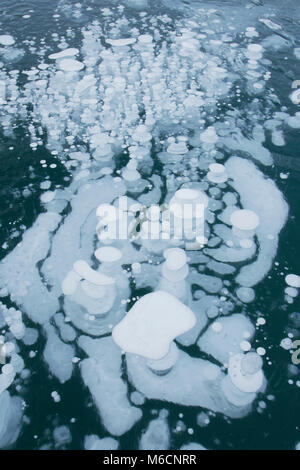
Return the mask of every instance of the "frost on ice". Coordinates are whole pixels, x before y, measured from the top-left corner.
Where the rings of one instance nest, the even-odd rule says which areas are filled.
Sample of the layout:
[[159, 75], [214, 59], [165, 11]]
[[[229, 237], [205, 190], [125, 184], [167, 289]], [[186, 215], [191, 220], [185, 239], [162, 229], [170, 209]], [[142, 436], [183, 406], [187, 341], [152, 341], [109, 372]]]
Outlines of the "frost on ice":
[[[19, 397], [9, 387], [24, 371], [21, 343], [35, 344], [38, 330], [25, 326], [28, 317], [45, 339], [43, 358], [52, 375], [62, 384], [68, 381], [77, 369], [95, 404], [108, 436], [86, 435], [85, 449], [117, 449], [119, 437], [134, 427], [143, 418], [143, 404], [151, 399], [209, 410], [233, 418], [240, 418], [248, 414], [256, 397], [266, 389], [263, 358], [256, 352], [254, 343], [255, 327], [246, 306], [255, 300], [255, 287], [267, 276], [276, 255], [279, 237], [288, 215], [287, 204], [274, 182], [264, 176], [263, 165], [272, 165], [272, 155], [264, 146], [266, 128], [276, 132], [284, 123], [297, 128], [299, 116], [275, 115], [266, 88], [269, 73], [263, 60], [265, 48], [275, 45], [271, 37], [261, 45], [254, 28], [248, 27], [238, 48], [234, 28], [226, 31], [226, 24], [211, 38], [212, 23], [201, 31], [194, 20], [141, 16], [142, 29], [128, 16], [122, 19], [115, 7], [102, 19], [81, 28], [82, 44], [75, 49], [72, 44], [60, 51], [42, 48], [37, 68], [26, 71], [28, 79], [22, 88], [17, 87], [17, 75], [1, 71], [2, 126], [6, 135], [12, 135], [16, 115], [28, 119], [32, 149], [46, 142], [47, 149], [65, 165], [72, 178], [68, 188], [52, 190], [47, 182], [41, 184], [43, 211], [12, 252], [7, 255], [0, 265], [0, 289], [12, 307], [1, 304], [6, 360], [0, 375], [0, 447], [8, 447], [18, 435], [22, 413]], [[202, 204], [204, 212], [201, 237], [192, 234], [192, 218], [185, 218], [191, 229], [181, 240], [171, 240], [168, 222], [173, 214], [168, 208], [173, 202], [180, 206]], [[150, 421], [140, 437], [140, 449], [166, 449], [172, 444], [167, 414]], [[125, 218], [117, 211], [123, 197], [127, 203], [126, 222], [136, 229], [127, 237], [111, 239], [104, 237], [108, 220], [102, 217], [105, 208], [112, 215], [110, 219], [124, 230]], [[229, 103], [241, 81], [250, 100], [245, 109], [229, 106], [221, 114], [220, 103]], [[209, 24], [214, 12], [199, 10], [196, 15], [200, 23], [204, 17]], [[10, 35], [1, 35], [0, 45], [8, 48], [16, 42]], [[299, 288], [299, 276], [291, 275], [285, 279], [290, 288]], [[134, 224], [136, 215], [145, 212], [138, 231]], [[192, 441], [181, 448], [204, 448]], [[249, 129], [242, 127], [247, 113]], [[56, 440], [60, 441], [62, 433], [56, 430]], [[269, 103], [266, 117], [263, 100]], [[63, 438], [70, 440], [68, 427]], [[143, 30], [151, 24], [148, 35]]]

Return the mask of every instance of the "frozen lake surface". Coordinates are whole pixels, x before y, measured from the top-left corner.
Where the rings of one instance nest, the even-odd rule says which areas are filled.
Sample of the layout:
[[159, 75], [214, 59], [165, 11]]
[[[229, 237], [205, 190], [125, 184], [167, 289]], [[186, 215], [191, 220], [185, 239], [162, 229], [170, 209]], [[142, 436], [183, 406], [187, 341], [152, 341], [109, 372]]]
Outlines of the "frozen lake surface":
[[[296, 0], [284, 2], [264, 0], [234, 1], [126, 0], [122, 2], [95, 0], [85, 2], [33, 0], [20, 3], [1, 1], [0, 45], [1, 211], [0, 240], [0, 448], [29, 449], [300, 449], [299, 420], [299, 346], [300, 310], [299, 186], [300, 174], [299, 140], [300, 118], [300, 7]], [[182, 223], [186, 230], [177, 236]]]

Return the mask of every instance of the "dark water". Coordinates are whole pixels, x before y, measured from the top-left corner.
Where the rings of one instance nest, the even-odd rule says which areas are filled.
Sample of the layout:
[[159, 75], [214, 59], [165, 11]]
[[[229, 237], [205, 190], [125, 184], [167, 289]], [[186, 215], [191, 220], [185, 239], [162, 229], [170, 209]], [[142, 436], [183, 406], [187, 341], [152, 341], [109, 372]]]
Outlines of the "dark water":
[[[184, 432], [172, 435], [172, 448], [177, 448], [189, 441], [199, 442], [207, 448], [236, 449], [292, 449], [299, 440], [300, 396], [299, 387], [289, 384], [287, 368], [291, 363], [290, 353], [279, 347], [281, 339], [286, 336], [289, 313], [299, 310], [299, 299], [291, 306], [283, 301], [282, 272], [300, 272], [300, 176], [299, 131], [291, 130], [286, 139], [286, 144], [274, 158], [275, 164], [264, 172], [274, 180], [284, 195], [290, 207], [289, 219], [281, 234], [276, 263], [268, 276], [257, 288], [257, 300], [249, 308], [248, 312], [253, 321], [261, 311], [267, 321], [267, 327], [257, 333], [256, 339], [268, 347], [267, 356], [272, 364], [265, 367], [268, 384], [267, 393], [253, 404], [253, 411], [248, 417], [238, 420], [227, 419], [220, 415], [211, 415], [209, 425], [201, 428], [195, 424], [199, 409], [187, 408], [149, 400], [143, 408], [143, 419], [127, 433], [120, 438], [120, 449], [137, 449], [140, 435], [152, 416], [160, 409], [167, 408], [169, 412], [169, 422], [171, 429], [176, 427], [179, 413], [183, 413], [187, 428], [194, 428], [193, 437]], [[72, 434], [72, 441], [66, 448], [82, 449], [84, 436], [88, 434], [106, 435], [97, 412], [77, 371], [63, 387], [51, 376], [42, 358], [45, 341], [41, 334], [35, 358], [27, 364], [33, 373], [24, 390], [23, 397], [26, 404], [23, 429], [14, 447], [18, 449], [37, 449], [45, 445], [53, 449], [52, 432], [54, 427], [63, 424], [69, 426]], [[38, 185], [47, 178], [64, 188], [69, 184], [67, 169], [44, 146], [35, 151], [30, 148], [26, 122], [18, 122], [15, 138], [0, 136], [0, 214], [1, 218], [0, 235], [1, 257], [5, 256], [20, 240], [25, 229], [31, 226], [37, 215], [43, 210], [39, 199], [41, 192]], [[110, 2], [95, 1], [82, 2], [83, 16], [79, 19], [70, 17], [68, 7], [78, 2], [70, 1], [57, 19], [53, 17], [58, 1], [38, 0], [10, 1], [2, 0], [0, 5], [1, 25], [1, 34], [12, 34], [16, 39], [17, 45], [28, 38], [38, 43], [43, 38], [56, 50], [51, 33], [63, 34], [70, 25], [76, 34], [70, 47], [77, 47], [82, 25], [97, 17], [97, 8]], [[291, 107], [288, 97], [292, 80], [300, 76], [299, 63], [289, 54], [286, 61], [281, 52], [272, 55], [272, 66], [275, 70], [272, 86], [284, 105]], [[298, 1], [285, 2], [285, 8], [278, 2], [278, 17], [276, 21], [283, 25], [288, 35], [292, 35], [296, 45], [300, 46], [299, 25], [300, 18], [297, 7]], [[158, 8], [174, 16], [187, 14], [196, 2], [178, 2], [179, 10], [174, 10], [170, 13], [168, 1], [162, 7], [158, 1], [151, 4], [151, 12], [154, 16]], [[27, 69], [34, 65], [37, 59], [35, 55], [26, 54], [22, 60], [13, 64], [12, 68]], [[222, 5], [229, 4], [240, 9], [240, 2], [211, 2], [203, 2], [203, 8], [215, 8], [222, 13]], [[56, 404], [50, 396], [54, 389], [61, 395], [61, 402]], [[281, 179], [279, 175], [282, 171], [290, 173], [288, 179]], [[258, 402], [262, 399], [267, 403], [266, 409], [260, 409]], [[279, 152], [269, 141], [266, 145], [272, 152]], [[275, 400], [266, 400], [265, 395], [275, 395]], [[31, 189], [29, 195], [24, 196], [23, 191], [27, 188]], [[47, 161], [46, 169], [39, 162], [43, 159]], [[58, 164], [54, 170], [49, 167], [52, 162]], [[31, 14], [29, 19], [22, 19], [23, 14]]]

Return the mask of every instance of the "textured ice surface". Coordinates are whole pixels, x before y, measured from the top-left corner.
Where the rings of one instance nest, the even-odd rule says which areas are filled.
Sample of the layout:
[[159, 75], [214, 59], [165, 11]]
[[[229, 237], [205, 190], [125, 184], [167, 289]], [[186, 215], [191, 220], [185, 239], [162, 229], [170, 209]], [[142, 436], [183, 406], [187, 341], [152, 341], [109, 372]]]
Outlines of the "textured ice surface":
[[[93, 240], [97, 221], [96, 214], [96, 210], [99, 205], [104, 202], [108, 203], [118, 196], [124, 194], [125, 188], [123, 183], [114, 181], [111, 177], [108, 176], [98, 181], [83, 185], [71, 201], [71, 205], [72, 209], [57, 232], [52, 244], [51, 255], [45, 262], [42, 269], [47, 281], [59, 296], [61, 293], [61, 284], [67, 273], [72, 267], [74, 262], [79, 259], [89, 260], [92, 254]], [[64, 250], [67, 243], [68, 250]]]
[[14, 443], [19, 433], [20, 429], [20, 423], [22, 414], [21, 403], [20, 398], [10, 396], [9, 391], [3, 391], [0, 395], [0, 448], [4, 448], [9, 446]]
[[170, 436], [169, 429], [167, 421], [162, 417], [157, 418], [157, 419], [150, 421], [149, 426], [143, 434], [140, 441], [139, 448], [141, 450], [163, 450], [169, 448], [170, 440]]
[[207, 310], [212, 303], [215, 298], [212, 296], [204, 296], [199, 300], [191, 301], [190, 305], [196, 317], [196, 323], [194, 327], [185, 333], [182, 334], [177, 337], [177, 341], [182, 344], [186, 346], [190, 345], [195, 343], [200, 333], [206, 325], [207, 321]]
[[[250, 321], [244, 316], [240, 314], [235, 314], [231, 316], [220, 318], [213, 323], [198, 341], [199, 348], [217, 359], [222, 363], [227, 364], [230, 356], [241, 352], [242, 350], [240, 345], [245, 338], [251, 339], [254, 333], [254, 328]], [[221, 327], [217, 328], [213, 328], [216, 324]]]
[[90, 435], [85, 438], [84, 446], [86, 450], [117, 450], [118, 446], [118, 441], [112, 438], [108, 437], [101, 439], [95, 435]]
[[194, 442], [190, 442], [190, 443], [184, 445], [179, 449], [183, 451], [186, 450], [190, 451], [193, 450], [208, 450], [205, 447], [200, 444]]
[[[55, 213], [44, 213], [39, 216], [33, 227], [26, 232], [22, 240], [12, 253], [10, 253], [1, 264], [0, 269], [0, 283], [9, 290], [12, 300], [22, 306], [32, 320], [38, 323], [45, 323], [50, 317], [58, 308], [58, 298], [50, 294], [45, 285], [41, 280], [37, 264], [40, 261], [46, 258], [50, 245], [50, 240], [51, 234], [57, 227], [61, 217]], [[39, 297], [39, 302], [35, 301]]]
[[237, 277], [237, 282], [244, 286], [252, 287], [262, 280], [268, 272], [272, 265], [272, 262], [276, 254], [279, 234], [286, 221], [288, 213], [288, 207], [282, 195], [272, 180], [266, 179], [258, 169], [252, 162], [236, 157], [231, 157], [226, 164], [228, 173], [233, 180], [232, 186], [240, 195], [243, 207], [255, 211], [259, 217], [261, 221], [257, 229], [257, 236], [259, 244], [259, 253], [256, 261], [249, 265], [242, 268]]
[[113, 435], [119, 436], [130, 430], [133, 425], [141, 418], [142, 414], [141, 410], [131, 405], [128, 400], [127, 395], [127, 387], [121, 378], [121, 351], [114, 343], [110, 337], [104, 338], [100, 340], [82, 336], [79, 339], [79, 346], [88, 354], [89, 358], [83, 360], [80, 364], [83, 381], [88, 386], [98, 408], [105, 428]]
[[55, 333], [54, 328], [50, 325], [45, 325], [44, 328], [47, 335], [47, 341], [46, 346], [44, 352], [44, 359], [48, 364], [51, 372], [58, 378], [62, 384], [71, 378], [73, 367], [72, 359], [74, 355], [74, 348], [70, 345], [68, 345], [61, 341]]
[[240, 417], [246, 414], [249, 410], [244, 407], [237, 408], [233, 406], [226, 400], [221, 389], [221, 383], [225, 376], [219, 367], [207, 360], [193, 358], [184, 352], [179, 350], [179, 357], [178, 362], [171, 372], [164, 376], [155, 376], [147, 366], [145, 360], [140, 357], [128, 354], [127, 358], [128, 376], [133, 385], [149, 399], [158, 399], [188, 406], [198, 406], [218, 412], [223, 413], [231, 417]]
[[15, 42], [14, 38], [12, 36], [8, 35], [0, 35], [0, 44], [5, 46], [9, 46], [14, 44]]

